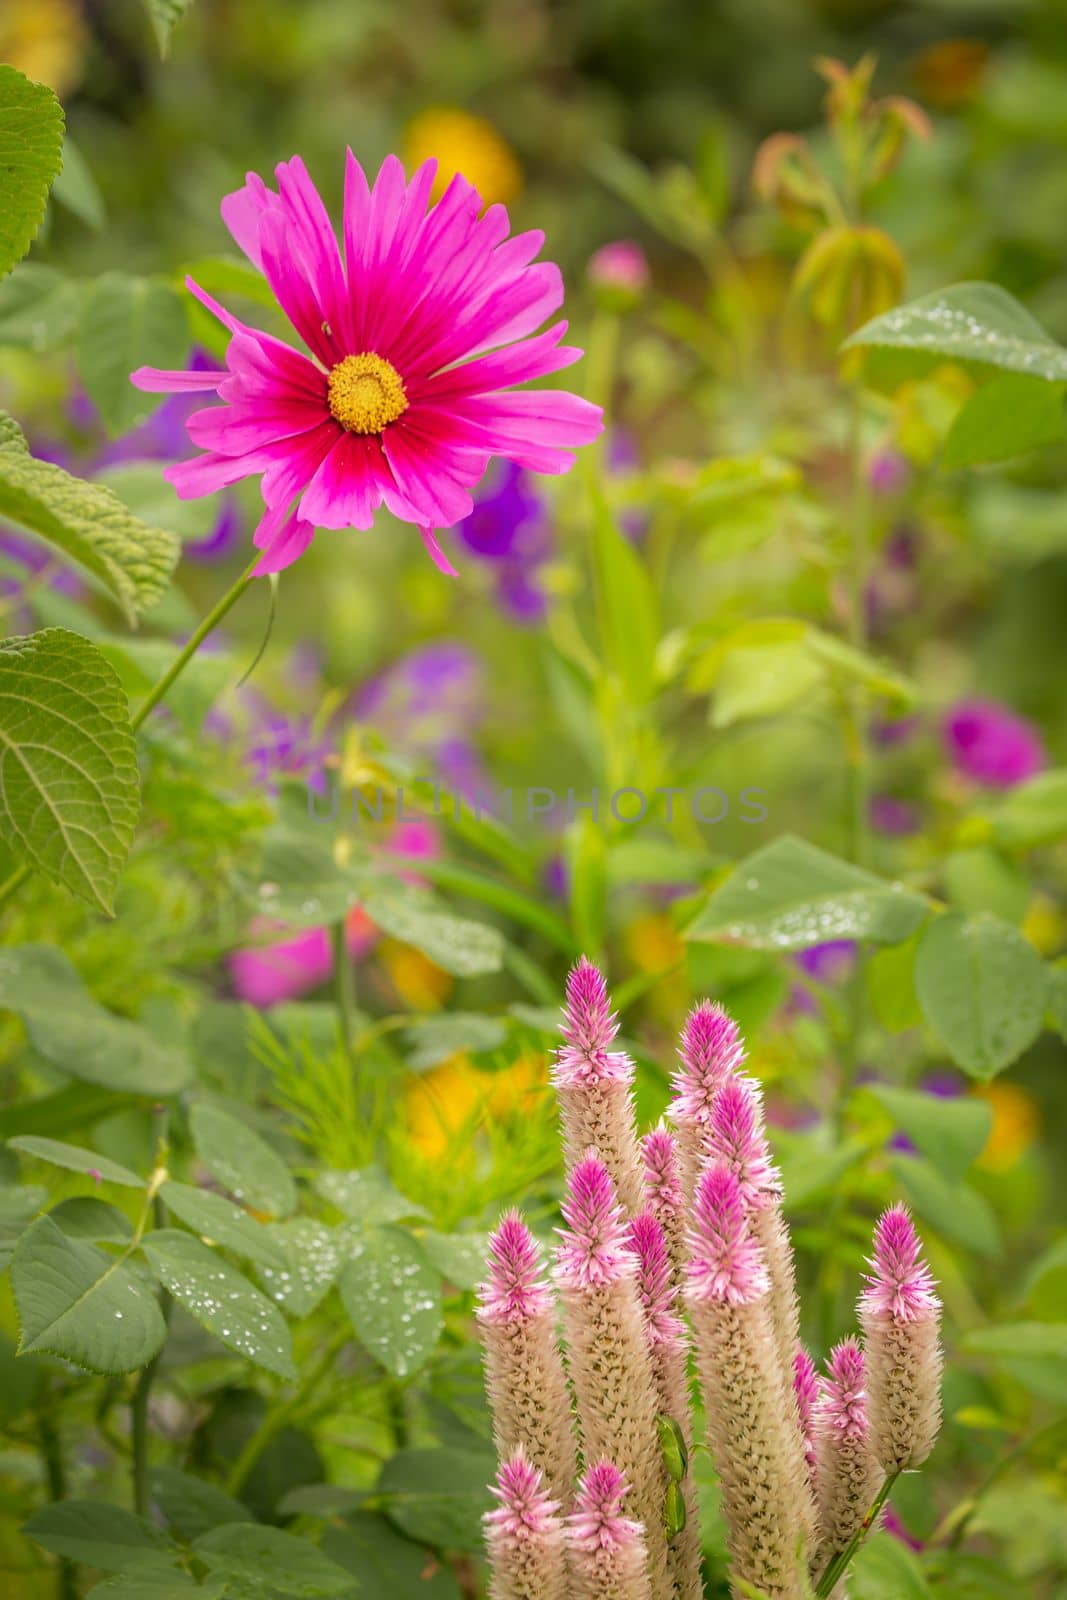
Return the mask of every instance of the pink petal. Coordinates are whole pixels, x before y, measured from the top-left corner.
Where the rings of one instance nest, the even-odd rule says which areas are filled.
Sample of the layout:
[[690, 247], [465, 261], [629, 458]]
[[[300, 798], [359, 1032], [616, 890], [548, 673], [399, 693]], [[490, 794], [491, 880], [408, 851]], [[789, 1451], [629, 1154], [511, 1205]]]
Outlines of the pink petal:
[[266, 512], [253, 537], [255, 547], [264, 550], [264, 554], [253, 570], [253, 576], [277, 573], [294, 563], [313, 541], [315, 527], [302, 518], [298, 512], [289, 514], [284, 506]]
[[131, 373], [130, 382], [140, 390], [147, 392], [172, 393], [209, 391], [217, 389], [219, 383], [225, 376], [225, 371], [183, 371], [159, 369], [143, 366]]
[[324, 420], [322, 408], [309, 403], [279, 400], [263, 405], [219, 405], [195, 412], [187, 419], [187, 430], [192, 441], [202, 448], [226, 455], [240, 455], [317, 428]]
[[257, 269], [262, 270], [262, 261], [259, 242], [259, 230], [262, 217], [272, 204], [277, 206], [277, 197], [268, 189], [257, 173], [248, 172], [245, 186], [223, 198], [220, 208], [223, 219], [234, 240]]
[[185, 284], [188, 289], [217, 319], [224, 326], [232, 333], [243, 331], [249, 331], [243, 323], [196, 283], [188, 274], [185, 279]]
[[420, 527], [419, 531], [425, 546], [434, 563], [442, 573], [450, 577], [458, 578], [459, 574], [449, 562], [442, 549], [432, 529], [428, 527]]
[[256, 455], [235, 456], [206, 453], [166, 467], [162, 475], [172, 486], [180, 499], [195, 499], [218, 491], [262, 470], [263, 464]]
[[266, 213], [261, 224], [260, 237], [264, 273], [281, 307], [308, 347], [328, 368], [337, 363], [343, 353], [335, 343], [329, 327], [327, 313], [294, 257], [288, 228], [285, 220], [273, 211]]
[[299, 435], [275, 442], [265, 448], [272, 459], [264, 473], [261, 488], [265, 503], [271, 507], [290, 502], [294, 496], [305, 489], [330, 450], [341, 436], [342, 431], [331, 417], [316, 428]]
[[381, 479], [388, 473], [377, 437], [358, 436], [342, 432], [314, 475], [301, 501], [301, 513], [317, 526], [329, 528], [355, 527], [365, 531], [372, 526], [375, 511], [382, 502]]
[[580, 348], [560, 346], [560, 341], [567, 328], [567, 323], [563, 321], [536, 337], [449, 368], [435, 375], [417, 388], [418, 396], [438, 401], [454, 396], [491, 392], [536, 379], [572, 364], [584, 354]]

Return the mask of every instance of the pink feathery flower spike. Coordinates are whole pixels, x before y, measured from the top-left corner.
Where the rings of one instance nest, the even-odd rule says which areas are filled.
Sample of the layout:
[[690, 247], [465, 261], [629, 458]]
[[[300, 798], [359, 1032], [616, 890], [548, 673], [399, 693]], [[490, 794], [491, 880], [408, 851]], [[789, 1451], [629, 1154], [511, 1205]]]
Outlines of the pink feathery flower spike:
[[707, 1420], [707, 1440], [720, 1481], [733, 1579], [738, 1589], [743, 1584], [781, 1600], [804, 1600], [809, 1591], [799, 1552], [810, 1551], [815, 1522], [815, 1507], [803, 1450], [791, 1380], [786, 1384], [769, 1307], [770, 1282], [758, 1246], [750, 1233], [738, 1177], [723, 1165], [706, 1167], [699, 1180], [688, 1241], [687, 1291], [699, 1374]]
[[501, 1464], [496, 1482], [490, 1489], [500, 1504], [484, 1516], [490, 1568], [490, 1600], [565, 1600], [567, 1593], [564, 1525], [558, 1514], [559, 1506], [543, 1488], [542, 1475], [521, 1449]]
[[849, 1337], [831, 1351], [826, 1379], [822, 1382], [813, 1420], [816, 1450], [816, 1488], [822, 1558], [830, 1558], [846, 1548], [862, 1524], [881, 1486], [882, 1471], [871, 1447], [865, 1383], [866, 1379], [864, 1354], [857, 1341]]
[[815, 1365], [807, 1349], [799, 1343], [795, 1351], [793, 1386], [804, 1449], [805, 1459], [811, 1475], [815, 1472], [816, 1458], [813, 1428], [815, 1411], [819, 1394], [819, 1386]]
[[630, 1492], [625, 1477], [611, 1461], [604, 1459], [589, 1468], [580, 1481], [573, 1512], [566, 1520], [568, 1563], [572, 1580], [572, 1594], [579, 1600], [649, 1600], [650, 1592], [646, 1567], [645, 1538], [642, 1524], [623, 1515], [623, 1502]]
[[728, 1167], [737, 1177], [744, 1204], [751, 1209], [763, 1209], [781, 1197], [782, 1188], [779, 1174], [772, 1161], [764, 1132], [759, 1090], [755, 1083], [741, 1076], [733, 1075], [726, 1079], [714, 1098], [705, 1146], [708, 1158]]
[[627, 1241], [638, 1261], [637, 1278], [639, 1294], [644, 1308], [650, 1343], [654, 1346], [667, 1342], [680, 1342], [684, 1335], [684, 1326], [672, 1309], [676, 1293], [673, 1282], [672, 1266], [663, 1229], [652, 1212], [648, 1210], [638, 1215], [629, 1225]]
[[571, 1169], [592, 1147], [605, 1163], [627, 1213], [632, 1216], [644, 1206], [643, 1175], [635, 1127], [632, 1084], [635, 1066], [626, 1052], [611, 1050], [618, 1028], [601, 972], [583, 956], [569, 973], [561, 1031], [566, 1042], [558, 1051], [553, 1077], [560, 1108], [566, 1166]]
[[515, 388], [572, 364], [583, 352], [562, 344], [566, 321], [537, 332], [563, 301], [558, 267], [535, 259], [545, 240], [538, 230], [510, 237], [507, 211], [498, 204], [484, 211], [477, 191], [458, 174], [435, 204], [429, 205], [437, 164], [429, 160], [409, 180], [396, 156], [387, 157], [372, 187], [351, 150], [346, 157], [342, 252], [322, 200], [299, 156], [277, 165], [275, 192], [256, 173], [222, 202], [223, 221], [271, 290], [305, 348], [300, 349], [244, 323], [188, 278], [187, 287], [230, 333], [224, 373], [137, 369], [131, 379], [142, 391], [215, 394], [222, 403], [191, 414], [186, 428], [202, 454], [165, 472], [181, 498], [201, 497], [250, 476], [260, 476], [265, 512], [252, 541], [263, 552], [256, 573], [280, 572], [304, 553], [316, 529], [370, 528], [379, 507], [418, 527], [431, 558], [442, 571], [455, 575], [433, 532], [460, 522], [473, 511], [471, 491], [495, 455], [535, 472], [563, 473], [573, 465], [573, 450], [601, 433], [601, 410], [565, 390]]
[[671, 1258], [676, 1266], [680, 1264], [682, 1256], [682, 1239], [685, 1222], [685, 1208], [680, 1176], [678, 1147], [674, 1135], [661, 1123], [644, 1137], [640, 1146], [644, 1175], [646, 1200], [650, 1209], [663, 1229]]
[[898, 1205], [884, 1212], [877, 1225], [866, 1288], [860, 1296], [858, 1312], [864, 1336], [868, 1378], [868, 1406], [873, 1450], [887, 1474], [919, 1465], [928, 1457], [939, 1431], [941, 1416], [940, 1390], [942, 1359], [939, 1336], [940, 1306], [930, 1271], [922, 1257], [921, 1245], [907, 1209]]
[[574, 1479], [576, 1459], [570, 1404], [556, 1333], [554, 1300], [542, 1276], [540, 1253], [536, 1241], [516, 1211], [506, 1214], [489, 1242], [488, 1278], [480, 1289], [477, 1315], [485, 1352], [487, 1387], [497, 1449], [503, 1458], [522, 1448], [544, 1473], [551, 1491], [558, 1497], [569, 1497]]
[[692, 1010], [683, 1028], [679, 1051], [680, 1062], [671, 1079], [673, 1095], [668, 1111], [678, 1133], [683, 1189], [688, 1200], [692, 1199], [701, 1167], [706, 1155], [705, 1140], [710, 1127], [715, 1099], [719, 1090], [730, 1075], [739, 1071], [746, 1056], [737, 1026], [722, 1007], [705, 1000]]
[[575, 1167], [571, 1175], [567, 1195], [560, 1207], [569, 1229], [559, 1230], [561, 1242], [557, 1252], [557, 1273], [560, 1281], [577, 1288], [600, 1287], [634, 1275], [636, 1263], [628, 1244], [623, 1215], [608, 1171], [594, 1151]]

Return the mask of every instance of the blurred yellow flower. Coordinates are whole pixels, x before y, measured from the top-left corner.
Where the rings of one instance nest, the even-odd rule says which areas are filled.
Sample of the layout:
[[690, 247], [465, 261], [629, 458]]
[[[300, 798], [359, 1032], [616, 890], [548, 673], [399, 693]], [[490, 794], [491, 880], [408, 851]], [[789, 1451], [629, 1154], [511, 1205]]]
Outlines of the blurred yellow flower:
[[510, 202], [522, 188], [522, 172], [513, 152], [488, 121], [455, 107], [431, 107], [416, 115], [405, 129], [403, 147], [406, 162], [410, 169], [433, 157], [440, 163], [432, 196], [438, 198], [454, 175], [459, 172], [475, 187], [486, 204]]
[[1009, 1082], [998, 1082], [981, 1087], [975, 1092], [990, 1104], [993, 1114], [993, 1123], [987, 1143], [977, 1164], [989, 1172], [1003, 1173], [1013, 1168], [1033, 1142], [1040, 1128], [1040, 1115], [1035, 1101], [1025, 1090]]
[[1037, 892], [1030, 902], [1021, 925], [1021, 930], [1030, 943], [1044, 956], [1050, 956], [1062, 949], [1067, 939], [1067, 918], [1054, 900], [1044, 893]]
[[426, 1161], [470, 1155], [470, 1136], [490, 1119], [496, 1121], [527, 1113], [548, 1082], [545, 1056], [532, 1052], [520, 1056], [512, 1066], [500, 1072], [483, 1072], [474, 1067], [466, 1053], [457, 1053], [422, 1075], [413, 1076], [404, 1095], [410, 1144]]
[[649, 913], [633, 921], [626, 930], [624, 940], [627, 953], [637, 969], [647, 974], [664, 974], [646, 995], [646, 1007], [660, 1019], [673, 1018], [686, 1004], [689, 997], [686, 976], [682, 966], [685, 948], [669, 915], [665, 913]]
[[0, 11], [0, 61], [15, 67], [31, 80], [48, 84], [61, 97], [81, 79], [86, 30], [80, 7], [74, 0], [6, 0]]
[[386, 938], [379, 947], [380, 959], [397, 993], [411, 1009], [418, 1011], [432, 1011], [438, 1009], [448, 997], [453, 987], [453, 978], [419, 951], [411, 946]]

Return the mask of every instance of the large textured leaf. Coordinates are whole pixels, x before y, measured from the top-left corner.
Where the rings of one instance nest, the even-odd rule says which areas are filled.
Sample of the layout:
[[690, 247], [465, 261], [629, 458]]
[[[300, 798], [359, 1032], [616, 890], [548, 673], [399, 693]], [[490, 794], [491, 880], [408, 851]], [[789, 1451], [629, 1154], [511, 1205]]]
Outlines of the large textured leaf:
[[141, 1247], [164, 1285], [198, 1322], [232, 1351], [286, 1379], [295, 1377], [289, 1329], [277, 1308], [221, 1256], [189, 1234], [166, 1229], [149, 1233]]
[[1011, 1064], [1036, 1038], [1041, 1029], [1049, 988], [1047, 973], [1036, 951], [1014, 926], [985, 912], [968, 917], [950, 912], [931, 922], [919, 944], [915, 975], [916, 989], [923, 1013], [949, 1055], [970, 1075], [986, 1081]]
[[11, 1139], [8, 1147], [59, 1167], [89, 1176], [99, 1181], [142, 1189], [147, 1182], [129, 1169], [94, 1152], [45, 1137], [24, 1136]]
[[369, 1232], [363, 1241], [352, 1241], [355, 1258], [343, 1269], [339, 1281], [341, 1297], [360, 1342], [395, 1377], [406, 1377], [422, 1368], [442, 1332], [439, 1273], [427, 1263], [412, 1237], [398, 1229], [385, 1227]]
[[503, 939], [495, 928], [443, 911], [416, 893], [383, 888], [368, 894], [363, 903], [368, 916], [387, 934], [414, 947], [445, 971], [459, 977], [479, 976], [500, 970], [503, 958]]
[[894, 368], [902, 373], [924, 369], [938, 359], [951, 359], [980, 367], [991, 367], [1057, 383], [1067, 382], [1067, 349], [1052, 340], [1033, 316], [1001, 286], [989, 283], [968, 281], [928, 295], [890, 311], [864, 325], [845, 342], [845, 348], [864, 346], [911, 353], [911, 360]]
[[105, 1571], [129, 1571], [145, 1565], [157, 1568], [170, 1557], [176, 1561], [178, 1554], [164, 1532], [142, 1517], [105, 1501], [70, 1499], [43, 1507], [30, 1518], [23, 1530], [45, 1549], [55, 1555]]
[[199, 1235], [266, 1267], [285, 1269], [286, 1257], [272, 1242], [265, 1228], [246, 1212], [218, 1194], [170, 1180], [161, 1187], [160, 1196], [172, 1213]]
[[487, 1486], [493, 1470], [492, 1456], [449, 1449], [415, 1449], [401, 1450], [384, 1463], [377, 1485], [390, 1520], [412, 1539], [442, 1548], [473, 1550], [480, 1548], [482, 1535], [481, 1518], [492, 1502]]
[[191, 1541], [213, 1528], [229, 1523], [248, 1521], [248, 1509], [213, 1483], [166, 1465], [150, 1467], [149, 1478], [152, 1501], [159, 1509], [171, 1530], [184, 1541]]
[[133, 1372], [148, 1363], [161, 1347], [167, 1333], [155, 1294], [125, 1264], [84, 1241], [67, 1237], [50, 1217], [40, 1217], [23, 1234], [11, 1264], [12, 1285], [21, 1328], [19, 1351], [55, 1354], [96, 1373]]
[[30, 455], [23, 434], [12, 418], [0, 411], [0, 516], [27, 528], [71, 558], [108, 590], [131, 624], [163, 594], [178, 558], [181, 543], [174, 532], [143, 524], [104, 486], [84, 481]]
[[97, 279], [84, 302], [77, 339], [77, 354], [80, 376], [105, 425], [115, 434], [127, 430], [148, 416], [158, 406], [158, 397], [136, 389], [129, 379], [132, 371], [143, 364], [168, 369], [181, 366], [189, 346], [189, 329], [183, 302], [172, 288], [158, 281], [112, 272]]
[[0, 1005], [20, 1014], [33, 1047], [39, 1054], [71, 1076], [112, 1089], [144, 1095], [169, 1095], [186, 1086], [193, 1073], [190, 1059], [164, 1044], [142, 1025], [116, 1016], [95, 1001], [63, 954], [52, 946], [27, 944], [0, 951]]
[[267, 1588], [262, 1592], [297, 1597], [301, 1600], [324, 1600], [328, 1597], [354, 1594], [358, 1586], [350, 1574], [326, 1556], [312, 1543], [276, 1528], [246, 1522], [228, 1524], [214, 1529], [194, 1542], [194, 1553], [214, 1573], [246, 1578]]
[[928, 910], [924, 899], [898, 883], [885, 881], [794, 836], [785, 836], [747, 857], [711, 895], [685, 935], [692, 940], [739, 944], [754, 948], [796, 950], [834, 939], [866, 939], [889, 944], [901, 942], [919, 925]]
[[0, 344], [41, 352], [56, 348], [70, 339], [79, 318], [84, 282], [71, 278], [56, 268], [35, 262], [22, 262], [0, 285]]
[[47, 629], [38, 634], [0, 641], [0, 835], [17, 855], [74, 894], [111, 914], [115, 887], [129, 848], [141, 804], [135, 747], [126, 698], [116, 674], [90, 642], [63, 629]]
[[258, 1275], [263, 1287], [277, 1305], [299, 1318], [309, 1315], [330, 1290], [345, 1260], [348, 1247], [348, 1229], [332, 1228], [312, 1218], [298, 1218], [268, 1226], [268, 1237], [283, 1256], [284, 1264], [279, 1268], [268, 1265], [262, 1266]]
[[214, 1175], [236, 1198], [252, 1208], [278, 1216], [288, 1215], [295, 1207], [296, 1195], [293, 1180], [281, 1157], [260, 1137], [236, 1118], [214, 1106], [202, 1101], [193, 1107], [190, 1116], [191, 1130], [197, 1154]]
[[24, 256], [43, 218], [49, 188], [60, 169], [64, 121], [62, 111], [54, 93], [45, 85], [32, 82], [11, 65], [0, 65], [0, 277]]

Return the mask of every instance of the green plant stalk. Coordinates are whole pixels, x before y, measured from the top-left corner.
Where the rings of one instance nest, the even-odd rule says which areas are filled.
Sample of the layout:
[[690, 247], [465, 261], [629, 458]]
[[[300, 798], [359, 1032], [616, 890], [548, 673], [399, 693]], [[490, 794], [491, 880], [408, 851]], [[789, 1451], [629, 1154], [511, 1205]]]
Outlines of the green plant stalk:
[[353, 1039], [357, 1019], [356, 1014], [353, 967], [347, 948], [345, 919], [341, 918], [331, 929], [335, 989], [340, 1021], [340, 1028], [343, 1052], [349, 1067], [354, 1069], [356, 1061]]
[[[131, 1405], [132, 1478], [134, 1510], [145, 1517], [149, 1510], [148, 1408], [151, 1389], [161, 1356], [160, 1350], [139, 1374]], [[152, 1113], [155, 1153], [155, 1168], [150, 1186], [152, 1222], [156, 1228], [165, 1227], [167, 1220], [166, 1207], [158, 1191], [166, 1175], [167, 1142], [166, 1137], [168, 1115], [166, 1106], [156, 1105]], [[160, 1289], [160, 1310], [166, 1325], [169, 1321], [171, 1298], [166, 1289]], [[137, 1237], [143, 1236], [143, 1228]]]
[[[256, 557], [205, 617], [167, 670], [150, 690], [145, 699], [131, 718], [130, 728], [135, 732], [139, 730], [151, 712], [162, 700], [189, 663], [204, 640], [225, 616], [251, 583], [253, 568], [261, 558], [258, 552]], [[22, 863], [0, 887], [0, 911], [32, 872], [30, 863]]]
[[[44, 1462], [51, 1502], [57, 1504], [67, 1498], [67, 1484], [60, 1437], [52, 1417], [45, 1409], [38, 1411], [38, 1431], [42, 1458]], [[77, 1600], [78, 1590], [74, 1564], [65, 1557], [60, 1557], [56, 1573], [56, 1590], [57, 1600]]]
[[834, 1557], [819, 1578], [815, 1591], [815, 1600], [827, 1600], [846, 1571], [853, 1558], [878, 1518], [900, 1473], [895, 1471], [887, 1477], [862, 1522], [845, 1548]]
[[290, 1421], [322, 1379], [332, 1368], [338, 1353], [351, 1336], [347, 1325], [337, 1330], [324, 1348], [318, 1361], [308, 1369], [302, 1381], [289, 1397], [266, 1415], [262, 1423], [248, 1441], [231, 1469], [224, 1486], [227, 1494], [238, 1499], [248, 1478], [269, 1444]]
[[[850, 646], [864, 654], [867, 647], [867, 591], [870, 567], [869, 515], [863, 472], [862, 443], [862, 406], [858, 387], [853, 387], [849, 397], [849, 472], [850, 492], [847, 512], [851, 544], [849, 617], [848, 637]], [[846, 746], [848, 779], [848, 835], [849, 857], [856, 865], [865, 866], [868, 854], [869, 811], [868, 700], [866, 686], [856, 681], [849, 690], [846, 729]]]

